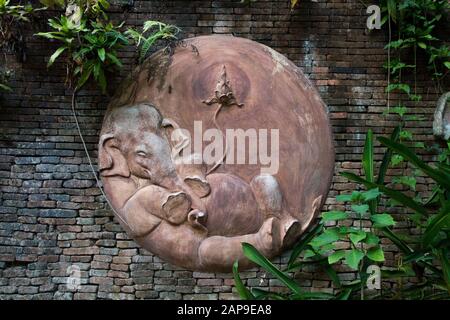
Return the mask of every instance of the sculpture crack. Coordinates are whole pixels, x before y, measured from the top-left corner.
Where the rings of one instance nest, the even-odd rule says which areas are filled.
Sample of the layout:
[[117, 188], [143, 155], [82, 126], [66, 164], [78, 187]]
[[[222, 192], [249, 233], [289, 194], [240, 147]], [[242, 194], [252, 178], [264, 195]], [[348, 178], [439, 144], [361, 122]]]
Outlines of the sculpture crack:
[[225, 148], [224, 153], [222, 157], [212, 168], [207, 171], [207, 175], [211, 173], [215, 170], [225, 161], [228, 151], [228, 145], [221, 128], [218, 124], [217, 119], [220, 112], [224, 107], [230, 107], [235, 105], [240, 108], [245, 105], [242, 103], [238, 103], [231, 87], [230, 82], [227, 78], [226, 68], [223, 64], [222, 70], [219, 76], [215, 91], [213, 96], [208, 100], [201, 101], [207, 105], [219, 104], [214, 113], [212, 120], [215, 126], [219, 131], [225, 141]]

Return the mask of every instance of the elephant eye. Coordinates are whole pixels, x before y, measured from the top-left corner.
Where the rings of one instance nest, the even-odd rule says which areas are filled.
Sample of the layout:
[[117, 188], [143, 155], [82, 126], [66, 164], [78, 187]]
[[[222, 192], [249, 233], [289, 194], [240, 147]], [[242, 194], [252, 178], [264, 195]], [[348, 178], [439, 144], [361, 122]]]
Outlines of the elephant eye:
[[139, 156], [146, 157], [147, 155], [147, 153], [143, 151], [138, 151], [135, 153]]

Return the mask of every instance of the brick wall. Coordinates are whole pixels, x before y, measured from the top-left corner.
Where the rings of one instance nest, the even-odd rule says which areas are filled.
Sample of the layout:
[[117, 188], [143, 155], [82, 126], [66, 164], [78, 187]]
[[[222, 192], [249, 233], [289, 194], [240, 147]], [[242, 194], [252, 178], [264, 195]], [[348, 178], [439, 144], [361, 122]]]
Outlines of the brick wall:
[[[105, 205], [91, 173], [70, 112], [70, 93], [64, 87], [64, 68], [57, 64], [49, 70], [45, 68], [48, 57], [56, 47], [44, 40], [31, 37], [33, 30], [28, 30], [28, 60], [20, 65], [9, 55], [8, 62], [16, 71], [11, 83], [14, 91], [3, 95], [0, 101], [0, 199], [0, 299], [196, 299], [200, 298], [227, 299], [235, 297], [231, 274], [210, 274], [185, 271], [167, 264], [138, 247], [124, 232]], [[396, 123], [395, 118], [382, 116], [386, 103], [386, 77], [382, 65], [386, 57], [384, 48], [386, 37], [383, 31], [367, 32], [365, 8], [358, 0], [337, 0], [301, 1], [299, 7], [291, 14], [286, 0], [274, 1], [259, 0], [248, 6], [235, 1], [135, 1], [131, 12], [123, 14], [118, 10], [113, 15], [117, 20], [126, 19], [128, 25], [140, 26], [144, 20], [155, 19], [175, 24], [182, 28], [184, 37], [215, 33], [229, 33], [261, 42], [284, 54], [302, 68], [318, 87], [322, 97], [328, 106], [333, 127], [336, 149], [336, 173], [344, 169], [360, 170], [359, 162], [366, 131], [371, 127], [376, 134], [389, 133]], [[99, 130], [108, 99], [93, 88], [88, 88], [79, 93], [78, 115], [91, 154], [95, 159]], [[418, 92], [424, 94], [424, 101], [410, 109], [428, 120], [407, 124], [419, 140], [431, 142], [431, 117], [437, 97], [432, 85], [422, 82], [423, 76], [419, 76]], [[307, 268], [297, 275], [302, 287], [328, 291], [332, 290], [327, 276], [319, 270]], [[258, 268], [241, 274], [249, 286], [280, 290], [281, 285]], [[333, 198], [338, 192], [352, 190], [355, 186], [336, 174], [327, 203], [328, 207], [334, 204]], [[66, 287], [68, 268], [75, 265], [80, 268], [82, 287], [77, 291]], [[123, 73], [110, 81], [113, 88], [127, 73], [134, 63], [132, 48], [120, 53], [126, 63]], [[343, 280], [354, 280], [356, 275], [340, 265], [338, 269]], [[395, 257], [392, 246], [385, 242], [387, 263], [394, 263]], [[417, 188], [426, 191], [430, 187], [421, 179]], [[287, 262], [285, 256], [274, 260], [279, 264]], [[408, 229], [408, 223], [399, 223], [399, 227]], [[377, 157], [381, 157], [381, 150], [377, 149]]]

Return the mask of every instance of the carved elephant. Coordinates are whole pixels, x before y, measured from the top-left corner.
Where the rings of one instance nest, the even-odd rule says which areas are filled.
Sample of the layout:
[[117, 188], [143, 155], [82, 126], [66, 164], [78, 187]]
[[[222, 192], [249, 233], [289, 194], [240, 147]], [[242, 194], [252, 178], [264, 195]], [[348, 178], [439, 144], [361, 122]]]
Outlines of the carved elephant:
[[298, 221], [283, 211], [283, 199], [276, 180], [273, 176], [263, 175], [254, 177], [250, 184], [233, 175], [218, 173], [206, 175], [204, 165], [187, 164], [183, 161], [174, 162], [174, 158], [181, 150], [185, 144], [183, 138], [172, 146], [168, 136], [178, 125], [170, 119], [164, 119], [158, 109], [149, 104], [142, 103], [137, 105], [121, 107], [113, 110], [105, 119], [99, 143], [99, 168], [106, 193], [113, 196], [110, 200], [124, 226], [141, 245], [165, 260], [190, 269], [203, 270], [218, 270], [229, 271], [234, 259], [239, 259], [242, 266], [248, 265], [248, 261], [243, 257], [240, 242], [249, 242], [262, 252], [268, 255], [278, 252], [285, 238], [300, 227]]

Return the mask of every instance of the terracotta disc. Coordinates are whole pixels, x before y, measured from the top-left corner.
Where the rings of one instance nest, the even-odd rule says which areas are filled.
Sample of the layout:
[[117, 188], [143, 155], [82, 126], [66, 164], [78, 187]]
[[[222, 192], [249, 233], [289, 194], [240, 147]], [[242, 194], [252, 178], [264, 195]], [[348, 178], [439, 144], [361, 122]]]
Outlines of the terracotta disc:
[[[297, 66], [273, 49], [250, 40], [229, 36], [202, 36], [184, 40], [171, 48], [160, 51], [153, 55], [134, 71], [116, 94], [109, 106], [101, 134], [99, 157], [100, 168], [106, 193], [125, 228], [142, 246], [170, 262], [190, 269], [212, 271], [231, 271], [232, 262], [239, 258], [243, 267], [250, 265], [240, 254], [240, 242], [261, 241], [249, 235], [267, 228], [271, 237], [282, 239], [271, 246], [261, 245], [260, 251], [270, 256], [277, 255], [302, 234], [314, 220], [327, 196], [334, 170], [334, 153], [332, 136], [326, 108], [317, 91]], [[188, 218], [174, 223], [154, 213], [153, 204], [147, 208], [146, 202], [126, 204], [141, 189], [154, 184], [173, 193], [176, 189], [138, 173], [134, 174], [136, 164], [131, 164], [131, 145], [140, 144], [139, 137], [130, 133], [119, 138], [114, 128], [131, 125], [126, 123], [115, 126], [120, 119], [119, 110], [142, 104], [150, 104], [157, 108], [164, 119], [168, 118], [194, 136], [194, 121], [201, 122], [203, 131], [218, 126], [223, 133], [228, 129], [255, 129], [256, 133], [277, 130], [279, 135], [279, 166], [272, 176], [282, 197], [282, 214], [277, 209], [262, 215], [261, 198], [252, 182], [265, 166], [262, 162], [239, 164], [225, 161], [210, 174], [202, 176], [211, 189], [207, 196], [198, 196], [206, 207], [191, 205], [189, 212], [195, 209], [207, 210], [205, 220], [199, 217], [200, 226], [190, 223]], [[123, 157], [128, 164], [130, 173], [118, 175], [109, 170]], [[217, 84], [222, 80], [228, 81], [226, 86], [222, 83], [223, 94], [231, 91], [232, 99], [215, 102]], [[130, 115], [138, 115], [136, 127], [141, 131], [147, 130], [143, 119], [152, 111], [136, 111]], [[138, 232], [133, 223], [147, 227], [147, 231]], [[154, 134], [164, 137], [164, 128], [160, 127]], [[225, 244], [216, 248], [214, 253], [208, 251], [219, 242]], [[104, 157], [106, 146], [112, 162]], [[292, 226], [287, 221], [296, 220], [296, 226], [287, 231]], [[222, 108], [214, 119], [214, 113], [223, 103]], [[180, 198], [174, 205], [183, 204], [184, 199]], [[188, 176], [177, 171], [182, 180]], [[183, 187], [179, 190], [187, 193], [191, 190]], [[160, 189], [151, 189], [152, 196]], [[214, 166], [208, 163], [206, 172]], [[267, 222], [274, 215], [276, 220]], [[143, 110], [148, 107], [140, 107], [135, 110]], [[273, 145], [269, 141], [268, 150]]]

